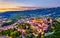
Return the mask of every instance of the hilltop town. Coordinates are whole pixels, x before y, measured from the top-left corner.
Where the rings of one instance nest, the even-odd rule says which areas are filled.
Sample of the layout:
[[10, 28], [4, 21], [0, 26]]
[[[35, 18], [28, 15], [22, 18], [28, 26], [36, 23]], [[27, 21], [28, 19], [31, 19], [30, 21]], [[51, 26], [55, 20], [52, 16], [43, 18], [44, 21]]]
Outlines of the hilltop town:
[[[8, 36], [8, 38], [12, 37], [10, 38], [16, 38], [20, 36], [20, 37], [24, 38], [24, 37], [28, 38], [26, 37], [30, 37], [30, 35], [32, 38], [36, 38], [41, 35], [41, 38], [45, 37], [43, 36], [49, 36], [45, 34], [51, 32], [52, 32], [56, 29], [55, 28], [53, 25], [53, 21], [52, 18], [48, 18], [44, 17], [45, 18], [39, 18], [39, 19], [35, 17], [31, 19], [32, 18], [30, 18], [19, 20], [9, 25], [5, 26], [2, 27], [1, 25], [3, 25], [2, 21], [0, 21], [1, 24], [0, 25], [0, 33], [2, 32], [2, 34], [1, 34], [0, 35], [4, 35]], [[14, 36], [14, 34], [17, 35], [19, 36], [15, 36]], [[11, 21], [7, 21], [5, 22], [9, 22]], [[4, 30], [5, 32], [4, 34], [3, 32]], [[18, 34], [13, 33], [16, 32]], [[9, 32], [10, 29], [11, 32]], [[31, 34], [32, 35], [33, 35], [32, 37]], [[15, 30], [14, 31], [14, 29], [15, 29]], [[9, 35], [9, 33], [10, 33], [10, 34]]]

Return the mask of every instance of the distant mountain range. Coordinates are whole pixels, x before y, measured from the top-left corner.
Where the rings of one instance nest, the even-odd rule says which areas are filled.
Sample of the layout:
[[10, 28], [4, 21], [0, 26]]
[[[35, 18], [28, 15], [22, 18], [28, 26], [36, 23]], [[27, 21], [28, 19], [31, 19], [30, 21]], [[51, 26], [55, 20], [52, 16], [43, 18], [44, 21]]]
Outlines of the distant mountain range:
[[60, 17], [60, 7], [56, 7], [54, 8], [44, 8], [40, 9], [30, 10], [18, 11], [9, 11], [1, 13], [0, 12], [0, 16], [11, 18], [17, 18], [24, 17], [28, 17], [41, 16], [48, 16], [56, 18], [56, 17]]

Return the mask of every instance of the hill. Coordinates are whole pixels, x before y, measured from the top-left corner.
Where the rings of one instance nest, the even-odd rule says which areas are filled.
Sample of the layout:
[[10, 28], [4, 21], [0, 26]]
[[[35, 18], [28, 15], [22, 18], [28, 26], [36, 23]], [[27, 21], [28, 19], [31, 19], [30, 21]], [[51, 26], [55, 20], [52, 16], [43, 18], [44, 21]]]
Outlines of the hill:
[[[46, 8], [40, 9], [30, 10], [18, 11], [9, 11], [1, 13], [0, 12], [0, 16], [6, 17], [13, 18], [17, 17], [17, 18], [22, 17], [28, 17], [41, 16], [48, 16], [56, 18], [56, 17], [60, 17], [60, 7], [56, 7], [54, 8]], [[20, 17], [18, 17], [18, 16], [19, 16]]]

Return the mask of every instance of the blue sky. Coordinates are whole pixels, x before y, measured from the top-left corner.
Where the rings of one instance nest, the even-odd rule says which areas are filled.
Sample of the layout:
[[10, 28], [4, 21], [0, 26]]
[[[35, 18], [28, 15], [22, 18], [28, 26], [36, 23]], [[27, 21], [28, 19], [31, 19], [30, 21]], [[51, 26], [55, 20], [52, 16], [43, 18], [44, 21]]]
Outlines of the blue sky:
[[45, 7], [43, 6], [49, 7], [53, 7], [60, 6], [60, 0], [0, 0], [0, 2], [5, 3], [9, 2], [7, 3], [14, 3], [12, 4], [16, 3], [20, 4], [24, 4], [29, 5], [27, 4], [32, 5], [39, 7], [43, 7], [41, 6]]
[[[21, 6], [24, 6], [24, 7], [44, 7], [44, 8], [49, 8], [49, 7], [60, 7], [60, 0], [0, 0], [0, 9], [1, 11], [5, 9], [5, 10], [11, 10], [11, 9], [9, 9], [9, 8], [12, 8], [12, 10], [14, 10], [13, 8], [15, 8], [15, 10], [17, 9], [17, 10], [21, 10], [22, 9], [23, 10], [23, 9], [30, 9], [30, 8], [23, 8], [23, 9], [21, 8]], [[7, 9], [8, 8], [8, 9]], [[17, 8], [18, 8], [18, 9]]]

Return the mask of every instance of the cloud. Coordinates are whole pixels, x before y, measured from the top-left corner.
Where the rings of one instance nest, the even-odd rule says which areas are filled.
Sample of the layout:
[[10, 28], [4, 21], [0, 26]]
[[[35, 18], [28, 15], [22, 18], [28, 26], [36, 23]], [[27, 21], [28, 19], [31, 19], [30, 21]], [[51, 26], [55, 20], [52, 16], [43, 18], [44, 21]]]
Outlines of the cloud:
[[24, 4], [20, 3], [22, 4], [18, 3], [7, 3], [3, 2], [2, 4], [0, 1], [0, 12], [7, 11], [15, 11], [13, 10], [18, 11], [25, 10], [36, 9], [34, 6], [35, 5]]

